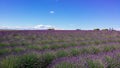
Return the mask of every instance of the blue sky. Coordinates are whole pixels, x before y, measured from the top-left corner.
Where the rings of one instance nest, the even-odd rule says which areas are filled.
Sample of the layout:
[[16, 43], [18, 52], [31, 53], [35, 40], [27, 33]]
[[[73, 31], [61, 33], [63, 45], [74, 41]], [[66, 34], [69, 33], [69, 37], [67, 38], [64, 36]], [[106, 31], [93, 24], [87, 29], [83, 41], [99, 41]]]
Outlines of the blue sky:
[[48, 25], [53, 26], [58, 28], [67, 29], [84, 29], [105, 28], [109, 28], [120, 29], [120, 0], [0, 0], [0, 26], [7, 26], [11, 27], [18, 26], [25, 26], [23, 27], [31, 26], [44, 25], [44, 26]]

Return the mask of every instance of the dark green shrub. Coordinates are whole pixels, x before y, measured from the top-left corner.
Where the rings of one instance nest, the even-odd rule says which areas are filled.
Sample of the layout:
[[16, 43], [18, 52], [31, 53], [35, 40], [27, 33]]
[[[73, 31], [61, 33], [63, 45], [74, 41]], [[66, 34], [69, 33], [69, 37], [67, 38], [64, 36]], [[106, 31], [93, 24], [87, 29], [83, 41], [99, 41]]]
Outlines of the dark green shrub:
[[56, 30], [54, 28], [50, 28], [47, 30], [51, 31], [52, 30]]
[[101, 29], [97, 28], [93, 30], [98, 31]]

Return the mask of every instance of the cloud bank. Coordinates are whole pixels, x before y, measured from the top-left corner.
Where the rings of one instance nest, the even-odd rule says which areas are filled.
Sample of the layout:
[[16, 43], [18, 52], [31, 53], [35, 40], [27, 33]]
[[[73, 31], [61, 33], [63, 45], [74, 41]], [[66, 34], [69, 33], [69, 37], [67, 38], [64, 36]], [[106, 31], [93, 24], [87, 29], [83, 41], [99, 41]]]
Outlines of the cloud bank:
[[0, 26], [0, 29], [7, 29], [20, 30], [45, 30], [50, 29], [61, 30], [63, 30], [54, 26], [48, 25], [37, 25], [35, 26]]

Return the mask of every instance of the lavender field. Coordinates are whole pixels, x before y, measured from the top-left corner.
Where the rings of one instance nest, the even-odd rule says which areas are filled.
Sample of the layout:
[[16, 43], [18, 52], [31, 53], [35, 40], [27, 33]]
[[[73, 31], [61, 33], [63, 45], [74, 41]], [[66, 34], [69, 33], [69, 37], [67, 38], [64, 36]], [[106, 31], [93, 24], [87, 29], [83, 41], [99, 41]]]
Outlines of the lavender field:
[[120, 68], [120, 33], [119, 31], [101, 30], [102, 31], [98, 30], [5, 30], [1, 30], [0, 33], [0, 68]]

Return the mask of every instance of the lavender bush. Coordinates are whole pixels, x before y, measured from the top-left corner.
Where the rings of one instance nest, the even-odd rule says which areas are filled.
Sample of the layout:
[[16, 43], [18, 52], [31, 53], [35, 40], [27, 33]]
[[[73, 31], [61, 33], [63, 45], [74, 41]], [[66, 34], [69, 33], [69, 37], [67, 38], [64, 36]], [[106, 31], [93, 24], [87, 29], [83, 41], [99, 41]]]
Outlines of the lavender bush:
[[82, 30], [41, 30], [13, 30], [9, 31], [0, 31], [0, 68], [120, 68], [120, 56], [118, 55], [120, 51], [120, 32], [118, 31], [98, 31], [90, 30], [86, 31]]

